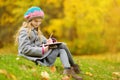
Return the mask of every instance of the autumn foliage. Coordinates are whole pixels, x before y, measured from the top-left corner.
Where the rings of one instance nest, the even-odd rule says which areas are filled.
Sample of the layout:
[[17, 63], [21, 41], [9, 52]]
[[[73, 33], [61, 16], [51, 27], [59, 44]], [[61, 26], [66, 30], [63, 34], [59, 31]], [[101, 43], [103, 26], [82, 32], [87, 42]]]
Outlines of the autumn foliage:
[[73, 54], [83, 54], [100, 53], [108, 51], [110, 51], [114, 53], [118, 51], [120, 51], [120, 34], [119, 30], [120, 22], [120, 0], [10, 0], [4, 1], [6, 0], [0, 0], [0, 13], [1, 17], [0, 24], [0, 46], [1, 48], [5, 46], [6, 44], [13, 43], [14, 41], [14, 35], [21, 25], [24, 20], [23, 17], [24, 14], [27, 9], [32, 6], [38, 6], [42, 8], [45, 13], [45, 17], [43, 22], [41, 26], [41, 29], [46, 36], [47, 38], [51, 32], [55, 33], [53, 35], [58, 41], [62, 41], [66, 42]]

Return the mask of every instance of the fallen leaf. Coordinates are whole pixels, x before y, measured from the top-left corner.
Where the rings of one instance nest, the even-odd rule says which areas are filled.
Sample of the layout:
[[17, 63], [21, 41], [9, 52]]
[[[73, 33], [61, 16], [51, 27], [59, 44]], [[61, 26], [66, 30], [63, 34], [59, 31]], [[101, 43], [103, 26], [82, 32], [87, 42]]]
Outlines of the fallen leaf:
[[112, 80], [119, 80], [115, 77], [112, 77]]
[[14, 76], [16, 75], [10, 74], [9, 73], [10, 79], [15, 80], [16, 80], [18, 79]]
[[8, 74], [6, 70], [2, 69], [0, 69], [0, 74], [2, 74], [6, 76], [8, 77], [6, 78], [10, 77], [6, 74]]
[[17, 57], [16, 60], [19, 60], [21, 58]]
[[16, 75], [10, 74], [5, 70], [1, 69], [0, 69], [0, 74], [1, 74], [7, 77], [9, 79], [16, 80], [18, 79], [14, 76]]
[[66, 76], [65, 76], [61, 79], [64, 80], [70, 80], [70, 77]]
[[93, 74], [89, 72], [84, 73], [89, 76], [93, 76]]
[[117, 76], [120, 77], [120, 72], [113, 72], [112, 74], [113, 76]]
[[49, 80], [50, 79], [49, 74], [45, 71], [43, 72], [41, 72], [41, 76], [42, 80]]
[[56, 71], [56, 67], [54, 66], [50, 66], [50, 71], [54, 73]]

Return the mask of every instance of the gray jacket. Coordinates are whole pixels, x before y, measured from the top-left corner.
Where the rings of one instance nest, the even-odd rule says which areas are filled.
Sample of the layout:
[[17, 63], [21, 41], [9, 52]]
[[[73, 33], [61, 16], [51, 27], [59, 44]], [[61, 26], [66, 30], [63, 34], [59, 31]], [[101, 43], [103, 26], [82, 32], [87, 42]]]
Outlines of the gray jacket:
[[[29, 38], [27, 31], [28, 33], [28, 28], [22, 28], [20, 31], [20, 33], [18, 39], [18, 48], [19, 56], [22, 56], [30, 60], [34, 61], [39, 60], [38, 64], [39, 63], [43, 65], [49, 66], [53, 64], [54, 63], [54, 59], [50, 61], [46, 60], [49, 55], [52, 51], [51, 49], [46, 53], [43, 55], [42, 52], [42, 47], [39, 47], [43, 44], [41, 43], [46, 43], [46, 39], [43, 35], [42, 38], [41, 42], [39, 38], [39, 36], [38, 38], [37, 31], [34, 29], [33, 28], [30, 34], [31, 35]], [[51, 55], [54, 56], [56, 57], [56, 55]], [[54, 53], [56, 52], [55, 50]]]

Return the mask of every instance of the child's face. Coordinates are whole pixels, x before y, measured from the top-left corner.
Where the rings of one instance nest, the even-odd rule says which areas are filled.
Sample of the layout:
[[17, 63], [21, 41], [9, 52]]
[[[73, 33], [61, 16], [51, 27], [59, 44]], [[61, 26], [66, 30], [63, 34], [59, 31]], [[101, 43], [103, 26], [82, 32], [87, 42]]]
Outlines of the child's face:
[[42, 19], [38, 18], [34, 19], [31, 21], [31, 25], [32, 24], [34, 28], [38, 28], [40, 25], [42, 21]]

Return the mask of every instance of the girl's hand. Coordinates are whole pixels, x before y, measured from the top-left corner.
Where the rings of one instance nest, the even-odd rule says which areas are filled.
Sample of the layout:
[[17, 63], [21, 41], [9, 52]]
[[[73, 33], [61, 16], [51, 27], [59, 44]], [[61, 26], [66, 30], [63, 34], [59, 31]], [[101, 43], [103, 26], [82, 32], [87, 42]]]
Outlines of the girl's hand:
[[51, 38], [53, 42], [53, 43], [57, 42], [56, 38]]
[[53, 42], [53, 41], [50, 37], [47, 41], [47, 44], [52, 44]]
[[49, 46], [45, 46], [44, 49], [45, 53], [49, 50]]
[[48, 53], [49, 47], [50, 46], [44, 46], [44, 44], [42, 44], [42, 54], [46, 53], [47, 51]]

